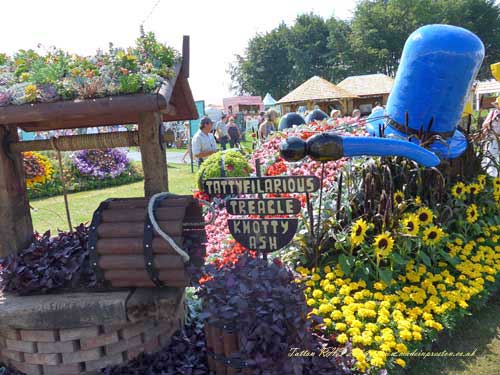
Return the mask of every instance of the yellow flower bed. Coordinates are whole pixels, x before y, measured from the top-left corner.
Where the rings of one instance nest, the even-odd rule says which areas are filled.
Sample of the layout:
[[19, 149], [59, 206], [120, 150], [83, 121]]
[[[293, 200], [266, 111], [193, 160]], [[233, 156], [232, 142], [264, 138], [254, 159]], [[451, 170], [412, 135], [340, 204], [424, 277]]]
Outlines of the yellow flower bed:
[[48, 158], [41, 154], [37, 152], [23, 152], [27, 188], [33, 188], [35, 184], [43, 184], [51, 180], [53, 175], [54, 171], [52, 164]]
[[[439, 260], [433, 269], [423, 264], [417, 264], [412, 260], [405, 266], [405, 271], [394, 278], [389, 286], [380, 280], [369, 287], [364, 280], [354, 281], [345, 275], [339, 263], [333, 269], [329, 266], [319, 269], [307, 269], [301, 266], [296, 269], [302, 276], [297, 282], [305, 284], [306, 303], [312, 308], [310, 315], [322, 317], [323, 323], [316, 327], [328, 336], [334, 334], [341, 345], [351, 340], [353, 346], [352, 355], [357, 361], [356, 367], [362, 371], [372, 368], [384, 368], [396, 364], [403, 367], [407, 364], [398, 354], [422, 348], [422, 341], [434, 338], [452, 314], [464, 315], [473, 297], [484, 298], [486, 290], [491, 290], [500, 272], [500, 225], [488, 225], [482, 221], [480, 236], [466, 242], [450, 233], [446, 238], [447, 253], [459, 261], [453, 264]], [[415, 235], [423, 225], [430, 225], [422, 232], [425, 245], [432, 245], [442, 240], [445, 234], [442, 229], [432, 224], [433, 212], [424, 206], [414, 214], [406, 216], [402, 224], [404, 232]], [[394, 242], [389, 233], [382, 233], [375, 238], [374, 247], [383, 257], [392, 250]], [[362, 242], [369, 224], [361, 219], [352, 225], [351, 240], [355, 245]], [[466, 193], [473, 194], [482, 190], [485, 182], [466, 186], [460, 182], [451, 191], [458, 200]], [[470, 203], [465, 217], [469, 224], [476, 222], [483, 208]], [[500, 194], [500, 179], [493, 179], [495, 204], [498, 210]]]

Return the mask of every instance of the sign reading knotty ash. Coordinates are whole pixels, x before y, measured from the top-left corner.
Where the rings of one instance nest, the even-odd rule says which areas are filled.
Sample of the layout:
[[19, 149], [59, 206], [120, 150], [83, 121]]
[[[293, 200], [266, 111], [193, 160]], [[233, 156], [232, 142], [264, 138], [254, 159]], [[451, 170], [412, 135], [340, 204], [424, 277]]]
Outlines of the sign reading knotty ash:
[[[258, 194], [259, 198], [231, 198], [225, 204], [230, 215], [257, 215], [261, 216], [286, 215], [293, 215], [299, 213], [301, 208], [300, 201], [294, 198], [261, 198], [261, 194], [277, 194], [310, 193], [320, 189], [320, 180], [315, 176], [280, 176], [276, 177], [219, 178], [209, 179], [203, 182], [203, 190], [210, 195], [221, 195]], [[278, 250], [288, 244], [293, 238], [296, 232], [298, 224], [298, 218], [267, 217], [259, 219], [229, 219], [228, 224], [230, 232], [239, 243], [249, 249], [265, 253]]]

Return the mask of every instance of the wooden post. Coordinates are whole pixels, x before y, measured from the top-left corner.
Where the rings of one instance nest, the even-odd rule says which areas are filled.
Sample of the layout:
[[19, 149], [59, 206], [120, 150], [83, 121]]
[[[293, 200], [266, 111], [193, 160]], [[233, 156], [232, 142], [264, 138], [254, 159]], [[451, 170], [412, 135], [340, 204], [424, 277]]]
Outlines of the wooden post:
[[168, 175], [166, 158], [166, 154], [160, 142], [160, 127], [162, 123], [162, 118], [160, 112], [148, 112], [146, 113], [141, 113], [138, 126], [139, 138], [139, 142], [141, 153], [142, 163], [144, 174], [144, 186], [145, 196], [149, 197], [157, 193], [168, 191]]
[[33, 229], [28, 200], [22, 158], [20, 153], [12, 153], [11, 158], [7, 155], [7, 141], [18, 141], [18, 135], [15, 127], [9, 128], [0, 125], [0, 256], [5, 256], [11, 253], [14, 253], [27, 247], [31, 243], [33, 234]]

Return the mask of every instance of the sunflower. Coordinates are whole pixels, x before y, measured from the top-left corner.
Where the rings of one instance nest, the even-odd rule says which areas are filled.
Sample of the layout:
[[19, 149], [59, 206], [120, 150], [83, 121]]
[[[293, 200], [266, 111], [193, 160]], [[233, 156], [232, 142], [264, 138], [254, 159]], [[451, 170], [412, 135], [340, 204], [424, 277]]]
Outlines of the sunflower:
[[444, 231], [440, 228], [436, 226], [430, 226], [424, 230], [423, 237], [423, 242], [427, 245], [435, 245], [439, 243], [444, 236], [445, 235]]
[[413, 236], [417, 234], [420, 226], [418, 217], [414, 214], [409, 214], [402, 222], [403, 232]]
[[482, 174], [483, 175], [479, 175], [477, 178], [479, 184], [479, 186], [480, 184], [483, 189], [486, 183], [486, 175]]
[[421, 225], [427, 225], [431, 223], [432, 223], [433, 217], [433, 213], [429, 208], [425, 207], [421, 207], [416, 213], [419, 221]]
[[375, 248], [375, 252], [378, 256], [380, 255], [385, 257], [386, 256], [390, 254], [394, 245], [394, 240], [391, 236], [390, 232], [385, 232], [376, 236], [374, 240], [373, 245]]
[[404, 195], [402, 191], [399, 190], [394, 193], [394, 195], [393, 200], [395, 205], [403, 203], [404, 199]]
[[481, 190], [482, 190], [480, 185], [475, 183], [473, 183], [467, 186], [467, 190], [470, 194], [477, 195], [479, 194]]
[[500, 188], [500, 177], [496, 177], [498, 178], [494, 178], [493, 183], [495, 188]]
[[453, 186], [451, 190], [452, 195], [457, 199], [459, 199], [461, 200], [465, 198], [466, 188], [464, 183], [463, 182], [459, 182]]
[[478, 210], [476, 205], [474, 204], [472, 204], [467, 208], [466, 213], [466, 218], [467, 222], [472, 224], [473, 223], [477, 221], [479, 215], [478, 214]]
[[361, 218], [360, 218], [353, 224], [351, 234], [351, 241], [353, 245], [358, 245], [362, 243], [364, 241], [366, 232], [368, 228], [368, 225], [366, 221]]

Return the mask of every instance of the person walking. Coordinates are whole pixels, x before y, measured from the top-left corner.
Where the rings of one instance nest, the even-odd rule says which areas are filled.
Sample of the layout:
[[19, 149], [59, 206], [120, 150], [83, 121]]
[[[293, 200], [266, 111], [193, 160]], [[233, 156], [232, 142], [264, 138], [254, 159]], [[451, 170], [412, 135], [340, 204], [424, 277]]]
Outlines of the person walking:
[[274, 122], [276, 118], [276, 112], [270, 110], [266, 112], [265, 121], [260, 124], [259, 129], [259, 138], [262, 142], [263, 141], [268, 138], [268, 137], [271, 133], [275, 131], [275, 126]]
[[205, 116], [201, 119], [200, 124], [200, 128], [196, 133], [192, 140], [192, 153], [194, 157], [197, 161], [199, 167], [207, 157], [217, 152], [217, 148], [215, 139], [212, 133], [213, 122], [210, 118]]
[[493, 177], [498, 177], [498, 169], [500, 166], [499, 143], [500, 133], [500, 96], [493, 103], [494, 109], [490, 111], [483, 123], [482, 126], [483, 135], [487, 141], [486, 144], [486, 150], [489, 155], [488, 155], [491, 159], [486, 158], [482, 166], [487, 168], [487, 173]]
[[232, 148], [238, 147], [240, 146], [241, 134], [239, 127], [237, 125], [234, 120], [234, 117], [229, 117], [229, 122], [227, 127], [227, 131], [229, 136], [229, 141], [231, 149]]
[[189, 155], [190, 158], [190, 145], [191, 141], [190, 132], [190, 124], [187, 120], [183, 125], [184, 127], [184, 135], [187, 139], [187, 149], [182, 158], [182, 161], [183, 163], [187, 163], [186, 159]]
[[226, 124], [227, 122], [227, 115], [223, 114], [220, 121], [219, 120], [215, 126], [215, 134], [217, 139], [221, 145], [221, 150], [226, 150], [227, 144], [229, 141], [229, 137]]

